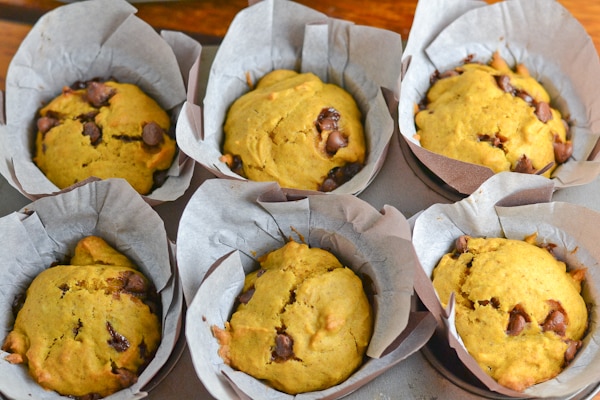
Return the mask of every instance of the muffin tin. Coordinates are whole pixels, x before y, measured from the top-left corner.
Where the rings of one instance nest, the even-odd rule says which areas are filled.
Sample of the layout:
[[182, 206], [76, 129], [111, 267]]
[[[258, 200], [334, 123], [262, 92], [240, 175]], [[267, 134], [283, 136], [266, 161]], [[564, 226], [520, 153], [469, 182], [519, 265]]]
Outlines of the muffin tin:
[[[485, 389], [454, 359], [445, 342], [434, 335], [424, 348], [398, 364], [373, 381], [348, 396], [349, 399], [391, 399], [403, 394], [412, 398], [476, 399], [483, 398], [506, 399]], [[380, 210], [385, 204], [394, 206], [409, 219], [435, 203], [452, 203], [464, 197], [439, 181], [414, 157], [396, 131], [390, 142], [386, 160], [378, 176], [365, 191], [358, 196]], [[145, 389], [149, 391], [148, 399], [168, 398], [176, 395], [181, 399], [212, 398], [195, 374], [189, 351], [182, 335], [169, 361], [163, 369]], [[179, 218], [190, 197], [205, 180], [214, 177], [197, 164], [189, 190], [180, 199], [156, 206], [155, 209], [164, 220], [169, 238], [176, 240]], [[585, 186], [560, 190], [554, 194], [553, 199], [573, 202], [600, 212], [600, 182], [597, 180]], [[0, 176], [0, 217], [27, 205], [29, 201], [7, 183], [5, 179]], [[203, 47], [199, 80], [199, 99], [203, 96], [210, 66], [217, 47]], [[569, 399], [590, 399], [600, 392], [600, 384], [591, 386]], [[415, 298], [415, 308], [419, 308], [418, 302]]]

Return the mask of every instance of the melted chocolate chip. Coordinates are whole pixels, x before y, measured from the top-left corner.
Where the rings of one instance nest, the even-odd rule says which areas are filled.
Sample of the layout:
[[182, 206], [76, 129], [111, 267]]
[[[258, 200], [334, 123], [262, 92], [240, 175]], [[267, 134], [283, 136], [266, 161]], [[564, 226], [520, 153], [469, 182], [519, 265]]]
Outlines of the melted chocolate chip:
[[96, 110], [85, 113], [83, 113], [77, 116], [76, 119], [82, 122], [93, 122], [95, 121], [95, 117], [97, 116], [99, 112]]
[[142, 135], [142, 139], [145, 144], [149, 146], [156, 146], [160, 144], [163, 140], [163, 135], [165, 131], [155, 122], [150, 122], [143, 125]]
[[72, 330], [74, 337], [78, 337], [77, 336], [80, 330], [83, 326], [81, 319], [78, 319], [78, 323], [77, 324]]
[[242, 304], [246, 304], [250, 301], [253, 296], [255, 292], [255, 290], [254, 286], [253, 286], [238, 296], [238, 301]]
[[564, 313], [560, 310], [554, 310], [549, 314], [545, 320], [542, 325], [542, 329], [545, 331], [552, 331], [560, 336], [564, 336], [566, 332], [566, 324], [567, 326], [566, 319]]
[[478, 134], [478, 137], [479, 141], [484, 142], [489, 142], [492, 146], [497, 148], [502, 149], [504, 148], [504, 144], [507, 140], [507, 138], [501, 135], [497, 134], [493, 135], [483, 134]]
[[83, 132], [82, 132], [84, 136], [88, 136], [90, 137], [90, 141], [92, 145], [97, 145], [100, 141], [102, 136], [102, 132], [100, 128], [100, 127], [93, 122], [86, 122], [83, 126]]
[[540, 101], [535, 103], [535, 114], [540, 121], [544, 123], [546, 123], [551, 120], [552, 120], [553, 117], [552, 112], [550, 106], [547, 102]]
[[153, 173], [153, 187], [156, 188], [162, 186], [167, 179], [168, 177], [168, 170], [158, 170]]
[[523, 173], [532, 174], [536, 173], [536, 169], [534, 168], [532, 163], [530, 159], [525, 155], [522, 155], [520, 159], [518, 161], [513, 170], [515, 172]]
[[565, 342], [569, 345], [568, 346], [565, 352], [564, 358], [565, 364], [568, 364], [574, 359], [577, 352], [581, 347], [583, 342], [579, 341], [568, 340]]
[[554, 135], [554, 140], [553, 145], [554, 155], [557, 163], [563, 163], [567, 161], [571, 157], [573, 150], [572, 142], [568, 141], [567, 142], [563, 142], [558, 135]]
[[86, 98], [89, 103], [93, 106], [97, 108], [104, 106], [108, 104], [108, 100], [116, 93], [115, 89], [103, 83], [95, 81], [90, 81], [87, 86]]
[[326, 144], [326, 150], [329, 154], [333, 155], [341, 148], [347, 147], [348, 143], [348, 139], [339, 131], [335, 130], [329, 134]]
[[145, 294], [148, 290], [148, 286], [146, 282], [142, 276], [131, 271], [128, 271], [121, 274], [122, 279], [123, 283], [123, 289], [124, 291], [136, 294]]
[[132, 385], [137, 382], [137, 375], [133, 372], [125, 368], [119, 368], [113, 363], [111, 372], [118, 376], [119, 383], [123, 388], [128, 387]]
[[106, 327], [111, 337], [107, 342], [110, 346], [114, 348], [118, 352], [123, 352], [128, 349], [130, 345], [128, 339], [123, 336], [114, 330], [113, 326], [107, 320]]
[[281, 362], [286, 361], [294, 357], [293, 346], [293, 340], [288, 334], [284, 333], [278, 333], [275, 339], [275, 347], [272, 353], [272, 359], [277, 362]]
[[507, 93], [513, 94], [515, 90], [513, 86], [511, 85], [510, 81], [510, 77], [507, 75], [499, 75], [494, 77], [498, 86], [501, 90]]
[[338, 122], [340, 118], [339, 112], [333, 107], [328, 108], [323, 108], [318, 116], [316, 121], [316, 125], [318, 132], [338, 130]]
[[59, 125], [59, 120], [55, 118], [47, 116], [42, 116], [44, 117], [40, 117], [37, 121], [37, 130], [43, 134], [46, 134], [49, 130], [58, 125]]
[[340, 167], [336, 167], [329, 171], [327, 176], [319, 189], [320, 191], [327, 192], [334, 190], [341, 185], [349, 180], [357, 174], [362, 168], [362, 164], [358, 163], [350, 163]]
[[519, 334], [525, 327], [528, 322], [530, 322], [530, 318], [520, 304], [517, 304], [511, 311], [509, 317], [509, 322], [507, 328], [507, 334], [511, 336], [515, 336]]

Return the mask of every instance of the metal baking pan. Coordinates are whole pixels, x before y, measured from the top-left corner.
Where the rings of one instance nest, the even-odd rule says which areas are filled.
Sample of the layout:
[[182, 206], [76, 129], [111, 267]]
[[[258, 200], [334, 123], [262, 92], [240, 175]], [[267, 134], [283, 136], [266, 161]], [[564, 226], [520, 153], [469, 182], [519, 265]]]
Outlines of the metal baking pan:
[[[428, 344], [422, 349], [347, 397], [347, 399], [405, 399], [428, 400], [436, 399], [465, 400], [486, 398], [503, 399], [508, 398], [486, 390], [468, 373], [442, 339], [435, 334]], [[366, 190], [358, 196], [380, 210], [385, 204], [394, 206], [408, 218], [436, 203], [452, 203], [464, 197], [431, 175], [412, 154], [402, 138], [396, 134], [391, 139], [386, 160], [378, 176]], [[183, 333], [171, 358], [163, 370], [146, 388], [149, 399], [154, 400], [176, 398], [180, 400], [193, 399], [212, 399], [196, 375]], [[154, 208], [163, 219], [170, 239], [176, 240], [179, 218], [190, 197], [203, 181], [214, 177], [198, 164], [190, 187], [185, 195], [175, 201], [159, 205]], [[585, 188], [565, 189], [555, 193], [555, 200], [567, 200], [600, 211], [600, 182], [596, 180]], [[30, 202], [13, 188], [0, 175], [0, 217], [18, 210]], [[203, 98], [209, 71], [217, 46], [205, 46], [202, 50], [200, 74], [201, 92], [197, 98]], [[574, 400], [592, 399], [600, 390], [600, 384], [586, 388], [568, 399]]]

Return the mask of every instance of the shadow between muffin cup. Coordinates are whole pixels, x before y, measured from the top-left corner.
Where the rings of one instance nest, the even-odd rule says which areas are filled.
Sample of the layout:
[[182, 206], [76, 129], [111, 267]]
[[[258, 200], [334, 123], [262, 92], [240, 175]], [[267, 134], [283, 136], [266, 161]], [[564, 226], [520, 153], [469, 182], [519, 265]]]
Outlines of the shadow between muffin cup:
[[[266, 183], [216, 179], [206, 181], [191, 198], [183, 214], [179, 229], [177, 258], [189, 310], [186, 317], [186, 335], [196, 371], [206, 388], [217, 398], [231, 396], [238, 390], [250, 397], [265, 391], [276, 397], [287, 398], [294, 397], [278, 392], [253, 378], [226, 366], [217, 354], [218, 342], [212, 335], [211, 326], [223, 327], [229, 316], [246, 274], [258, 267], [257, 258], [281, 247], [290, 239], [330, 251], [346, 266], [354, 270], [367, 286], [373, 286], [375, 320], [374, 331], [367, 353], [368, 361], [344, 383], [324, 391], [299, 394], [298, 398], [335, 398], [351, 392], [423, 346], [435, 329], [435, 321], [430, 314], [411, 314], [412, 276], [416, 265], [407, 222], [395, 208], [387, 206], [380, 213], [365, 202], [351, 195], [320, 194], [296, 196], [295, 192], [282, 189], [275, 183]], [[409, 337], [399, 343], [395, 340], [406, 331]]]
[[[593, 43], [579, 22], [557, 2], [540, 0], [531, 1], [519, 0], [501, 2], [489, 5], [483, 1], [455, 0], [451, 2], [435, 0], [418, 4], [413, 25], [403, 56], [403, 72], [400, 84], [399, 124], [402, 137], [415, 155], [427, 168], [460, 193], [469, 195], [494, 174], [490, 168], [462, 162], [436, 154], [422, 147], [415, 137], [416, 131], [414, 119], [415, 107], [421, 102], [430, 86], [430, 78], [436, 71], [443, 72], [462, 64], [464, 60], [471, 58], [473, 62], [487, 63], [496, 50], [512, 66], [517, 63], [524, 63], [533, 77], [540, 81], [550, 95], [553, 107], [558, 109], [569, 120], [573, 141], [573, 156], [553, 173], [552, 180], [556, 188], [582, 185], [593, 181], [600, 172], [600, 164], [594, 151], [598, 141], [599, 110], [595, 106], [595, 95], [600, 88], [593, 76], [600, 76], [600, 62]], [[559, 33], [554, 26], [564, 27]]]
[[[414, 219], [413, 241], [421, 266], [415, 276], [415, 289], [424, 305], [437, 318], [439, 328], [434, 338], [438, 341], [446, 340], [437, 348], [453, 352], [463, 364], [453, 372], [459, 381], [463, 379], [459, 374], [461, 370], [467, 370], [467, 379], [478, 378], [483, 391], [488, 390], [490, 398], [501, 396], [519, 398], [549, 398], [573, 396], [583, 392], [599, 382], [600, 378], [598, 335], [596, 301], [600, 278], [596, 270], [600, 262], [600, 253], [595, 245], [597, 231], [591, 227], [600, 219], [600, 215], [588, 209], [567, 203], [549, 202], [554, 188], [552, 181], [538, 176], [522, 174], [500, 173], [489, 179], [474, 194], [459, 202], [448, 205], [434, 205], [423, 212]], [[591, 305], [588, 330], [583, 340], [584, 345], [572, 362], [555, 378], [532, 386], [521, 392], [510, 390], [500, 385], [485, 373], [468, 353], [454, 328], [452, 301], [447, 310], [443, 309], [431, 282], [431, 273], [443, 255], [451, 251], [457, 238], [464, 234], [474, 237], [503, 237], [520, 240], [531, 234], [537, 234], [537, 244], [554, 244], [553, 252], [559, 260], [565, 261], [569, 269], [587, 268], [582, 294], [586, 304]], [[443, 354], [429, 353], [436, 358]], [[468, 385], [469, 379], [461, 382]]]
[[[19, 211], [0, 218], [0, 230], [4, 239], [0, 254], [4, 267], [1, 271], [5, 288], [2, 292], [2, 342], [12, 328], [14, 321], [12, 306], [14, 299], [25, 292], [34, 277], [57, 261], [63, 262], [69, 258], [77, 242], [85, 236], [93, 235], [100, 236], [118, 251], [126, 255], [154, 284], [160, 296], [162, 305], [162, 339], [155, 356], [133, 385], [105, 398], [114, 400], [141, 398], [147, 396], [141, 389], [160, 373], [173, 351], [180, 336], [183, 313], [183, 293], [176, 273], [174, 250], [166, 235], [163, 222], [150, 206], [123, 179], [112, 179], [91, 183], [58, 195], [37, 200]], [[6, 352], [2, 351], [0, 359], [0, 392], [10, 398], [62, 399], [67, 398], [52, 391], [47, 391], [31, 379], [25, 366], [11, 364], [5, 360]]]
[[[0, 171], [10, 184], [31, 200], [63, 192], [50, 181], [33, 162], [37, 115], [40, 107], [61, 93], [62, 89], [78, 81], [83, 82], [94, 79], [112, 79], [137, 85], [170, 114], [173, 133], [182, 103], [186, 100], [188, 75], [194, 63], [199, 63], [200, 44], [180, 32], [164, 31], [159, 34], [149, 25], [134, 15], [136, 9], [124, 0], [100, 0], [63, 5], [45, 14], [33, 27], [19, 47], [8, 68], [6, 81], [5, 102], [6, 109], [5, 122], [0, 125]], [[143, 198], [151, 205], [176, 199], [182, 195], [189, 186], [193, 172], [194, 162], [181, 151], [177, 151], [164, 183]]]
[[387, 147], [394, 130], [394, 123], [390, 115], [382, 90], [390, 90], [398, 99], [397, 82], [400, 72], [400, 59], [402, 51], [401, 37], [393, 32], [366, 26], [360, 26], [348, 21], [331, 18], [310, 8], [291, 1], [265, 0], [252, 5], [238, 13], [232, 22], [215, 56], [209, 76], [205, 99], [201, 105], [188, 100], [184, 105], [177, 126], [177, 139], [183, 151], [219, 178], [245, 179], [235, 173], [220, 159], [224, 140], [223, 125], [230, 105], [239, 97], [250, 90], [248, 80], [254, 84], [267, 73], [277, 69], [287, 69], [299, 72], [312, 72], [325, 82], [336, 84], [350, 93], [357, 103], [362, 114], [365, 131], [367, 150], [365, 165], [360, 172], [332, 192], [357, 194], [366, 188], [378, 173], [385, 159]]

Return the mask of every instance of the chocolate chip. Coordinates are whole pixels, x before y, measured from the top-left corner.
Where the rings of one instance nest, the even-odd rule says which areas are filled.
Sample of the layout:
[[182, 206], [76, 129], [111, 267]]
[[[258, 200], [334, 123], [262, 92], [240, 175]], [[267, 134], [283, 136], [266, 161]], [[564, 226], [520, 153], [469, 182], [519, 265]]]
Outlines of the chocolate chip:
[[238, 301], [242, 304], [246, 304], [250, 301], [253, 296], [255, 292], [255, 288], [253, 287], [250, 288], [238, 296]]
[[102, 132], [100, 128], [93, 122], [86, 122], [83, 126], [83, 132], [82, 132], [84, 136], [89, 136], [91, 144], [94, 145], [98, 144], [100, 141], [102, 136]]
[[74, 337], [78, 337], [77, 336], [80, 330], [83, 326], [81, 319], [78, 319], [78, 323], [77, 324], [72, 330]]
[[153, 173], [153, 186], [154, 188], [162, 186], [168, 177], [168, 170], [158, 170]]
[[132, 293], [142, 294], [148, 292], [148, 287], [147, 283], [142, 276], [131, 271], [126, 272], [121, 274], [123, 285], [123, 290]]
[[112, 347], [118, 352], [123, 352], [128, 349], [130, 345], [128, 339], [123, 336], [114, 330], [113, 326], [107, 320], [106, 327], [112, 339], [107, 340], [107, 343]]
[[546, 123], [552, 119], [553, 117], [550, 106], [547, 102], [540, 101], [540, 102], [535, 103], [535, 114], [540, 121], [544, 123]]
[[516, 305], [510, 313], [509, 318], [509, 322], [507, 328], [507, 334], [511, 336], [515, 336], [519, 334], [525, 327], [528, 322], [530, 322], [530, 318], [522, 307], [521, 305]]
[[330, 154], [334, 154], [341, 148], [347, 147], [348, 143], [348, 139], [339, 131], [335, 130], [329, 134], [326, 144], [326, 151]]
[[133, 372], [125, 368], [119, 368], [113, 364], [111, 372], [118, 376], [119, 383], [123, 388], [128, 387], [132, 385], [137, 382], [137, 375]]
[[293, 346], [293, 340], [288, 334], [284, 333], [278, 333], [275, 339], [275, 348], [272, 353], [272, 359], [277, 362], [282, 362], [294, 357]]
[[98, 110], [94, 110], [86, 113], [83, 113], [77, 116], [76, 119], [82, 122], [91, 122], [95, 121], [95, 117], [97, 116], [99, 112]]
[[549, 314], [545, 320], [542, 325], [542, 329], [545, 331], [552, 331], [560, 336], [564, 336], [566, 332], [566, 321], [564, 313], [559, 310], [554, 310]]
[[512, 85], [510, 83], [510, 77], [507, 75], [499, 75], [494, 77], [498, 86], [501, 90], [507, 93], [513, 94], [514, 93], [514, 89]]
[[265, 269], [261, 269], [257, 271], [256, 277], [258, 278], [262, 276], [267, 270]]
[[115, 89], [103, 83], [95, 81], [90, 81], [87, 85], [86, 100], [93, 106], [98, 108], [108, 104], [108, 100], [116, 93]]
[[558, 135], [554, 135], [553, 150], [554, 148], [554, 155], [557, 163], [563, 163], [567, 161], [571, 157], [573, 150], [572, 142], [568, 141], [567, 142], [563, 142]]
[[40, 117], [37, 121], [37, 130], [43, 134], [47, 133], [49, 130], [58, 125], [59, 125], [59, 121], [58, 119], [46, 116], [42, 116], [44, 117]]
[[500, 303], [498, 299], [499, 298], [493, 297], [489, 300], [482, 300], [478, 301], [478, 304], [482, 306], [486, 306], [491, 305], [493, 308], [498, 309], [500, 308]]
[[155, 122], [149, 122], [144, 125], [142, 133], [142, 139], [145, 144], [149, 146], [156, 146], [160, 144], [163, 140], [164, 130]]
[[522, 90], [517, 90], [515, 94], [515, 96], [516, 96], [522, 99], [527, 103], [530, 105], [533, 105], [534, 101], [534, 100], [531, 95], [530, 95], [526, 92]]
[[335, 167], [330, 170], [327, 176], [319, 188], [320, 191], [325, 192], [330, 192], [349, 180], [357, 174], [362, 168], [362, 164], [358, 163], [350, 163], [340, 167]]
[[577, 352], [581, 347], [583, 342], [579, 341], [568, 340], [565, 342], [569, 345], [568, 346], [565, 352], [564, 357], [565, 364], [568, 364], [574, 359]]
[[520, 159], [518, 161], [513, 170], [514, 172], [532, 174], [536, 173], [536, 169], [534, 168], [532, 163], [530, 159], [525, 155], [522, 155]]
[[323, 108], [317, 118], [316, 122], [317, 130], [320, 132], [337, 130], [338, 126], [337, 122], [339, 121], [340, 115], [338, 111], [332, 107], [327, 108]]
[[468, 242], [469, 236], [467, 235], [461, 235], [460, 237], [456, 239], [455, 244], [456, 252], [459, 253], [466, 253], [468, 250]]
[[495, 134], [491, 135], [487, 134], [478, 134], [478, 140], [482, 142], [488, 142], [494, 147], [501, 149], [503, 149], [504, 145], [503, 145], [507, 140], [507, 138], [499, 134]]

